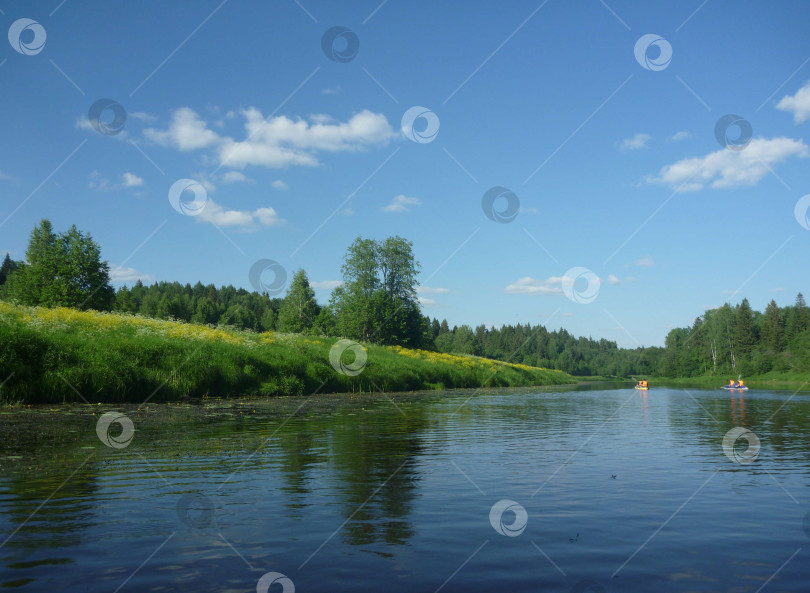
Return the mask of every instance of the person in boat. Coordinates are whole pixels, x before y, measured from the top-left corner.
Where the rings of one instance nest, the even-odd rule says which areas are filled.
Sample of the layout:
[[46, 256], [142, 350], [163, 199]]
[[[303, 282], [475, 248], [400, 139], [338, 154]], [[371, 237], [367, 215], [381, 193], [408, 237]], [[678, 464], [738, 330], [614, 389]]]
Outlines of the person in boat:
[[637, 387], [646, 388], [648, 387], [648, 383], [647, 380], [640, 380]]
[[738, 382], [737, 387], [739, 388], [743, 388], [745, 386], [744, 381], [740, 379]]
[[728, 387], [733, 388], [739, 387], [738, 386], [737, 382], [732, 379], [733, 380], [729, 380], [729, 384]]

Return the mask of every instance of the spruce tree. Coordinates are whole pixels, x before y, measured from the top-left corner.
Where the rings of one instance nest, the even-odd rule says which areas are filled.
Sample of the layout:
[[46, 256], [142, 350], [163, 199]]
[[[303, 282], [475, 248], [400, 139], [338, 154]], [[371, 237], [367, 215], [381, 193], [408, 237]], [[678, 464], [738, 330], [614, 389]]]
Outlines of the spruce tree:
[[299, 269], [294, 276], [287, 294], [283, 300], [279, 312], [277, 324], [279, 331], [293, 333], [303, 333], [312, 328], [318, 316], [319, 308], [315, 300], [314, 292], [311, 287], [306, 273], [303, 269]]
[[734, 329], [734, 344], [737, 356], [743, 357], [749, 355], [756, 341], [756, 336], [753, 318], [753, 313], [748, 301], [745, 297], [737, 308], [736, 315], [736, 321]]

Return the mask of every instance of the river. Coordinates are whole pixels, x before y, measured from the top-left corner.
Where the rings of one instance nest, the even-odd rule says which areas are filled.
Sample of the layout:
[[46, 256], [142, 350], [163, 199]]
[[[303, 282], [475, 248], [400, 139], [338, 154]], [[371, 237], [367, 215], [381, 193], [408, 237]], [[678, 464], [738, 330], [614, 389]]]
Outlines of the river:
[[305, 397], [139, 406], [52, 406], [0, 409], [0, 586], [17, 591], [123, 592], [163, 591], [291, 593], [295, 591], [407, 592], [548, 591], [571, 592], [809, 591], [810, 583], [810, 397], [807, 393], [653, 388], [648, 393], [603, 384], [559, 389]]

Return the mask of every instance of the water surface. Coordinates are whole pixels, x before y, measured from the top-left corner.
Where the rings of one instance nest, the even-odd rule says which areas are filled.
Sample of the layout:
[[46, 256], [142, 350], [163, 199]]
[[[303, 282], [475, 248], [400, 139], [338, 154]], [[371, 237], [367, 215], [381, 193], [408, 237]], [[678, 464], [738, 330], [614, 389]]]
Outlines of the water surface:
[[[180, 405], [123, 406], [116, 409], [132, 420], [135, 436], [122, 449], [104, 445], [95, 431], [103, 406], [42, 407], [0, 410], [0, 586], [19, 591], [218, 591], [254, 591], [265, 573], [285, 575], [269, 592], [314, 591], [516, 591], [697, 591], [810, 591], [810, 396], [791, 392], [653, 389], [648, 392], [590, 387], [572, 390], [446, 393], [365, 397], [332, 396]], [[724, 452], [723, 437], [733, 428], [750, 430], [760, 444], [745, 457], [748, 432]]]

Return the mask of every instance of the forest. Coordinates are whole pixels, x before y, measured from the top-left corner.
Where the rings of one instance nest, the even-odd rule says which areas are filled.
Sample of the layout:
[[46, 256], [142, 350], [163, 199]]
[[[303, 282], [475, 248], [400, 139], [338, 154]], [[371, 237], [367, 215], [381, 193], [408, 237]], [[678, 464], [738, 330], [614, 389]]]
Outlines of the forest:
[[783, 373], [810, 373], [810, 311], [800, 292], [792, 306], [780, 307], [772, 299], [763, 312], [753, 311], [747, 299], [733, 306], [727, 303], [720, 308], [707, 310], [689, 327], [672, 329], [666, 337], [664, 347], [617, 348], [616, 342], [573, 336], [563, 329], [550, 331], [541, 326], [520, 325], [495, 328], [461, 326], [448, 329], [442, 321], [434, 342], [439, 351], [474, 354], [495, 359], [561, 370], [576, 376], [602, 376], [631, 377], [635, 376], [676, 377], [759, 375], [772, 372]]
[[347, 248], [342, 269], [343, 284], [333, 290], [329, 303], [319, 304], [304, 269], [296, 271], [283, 298], [231, 286], [158, 282], [113, 288], [108, 263], [101, 258], [101, 249], [91, 236], [73, 227], [62, 233], [55, 233], [49, 220], [43, 220], [31, 233], [25, 261], [13, 261], [7, 253], [0, 268], [0, 299], [26, 306], [60, 306], [135, 314], [150, 318], [167, 319], [248, 330], [344, 337], [378, 345], [395, 345], [453, 354], [472, 354], [496, 360], [564, 371], [575, 376], [633, 377], [638, 376], [679, 377], [810, 372], [810, 312], [801, 292], [792, 306], [780, 307], [772, 300], [763, 312], [753, 311], [747, 299], [703, 312], [690, 327], [671, 329], [662, 347], [619, 348], [614, 341], [573, 336], [564, 329], [550, 330], [540, 325], [454, 326], [423, 314], [416, 293], [420, 268], [410, 242], [400, 236], [379, 240], [358, 238]]

